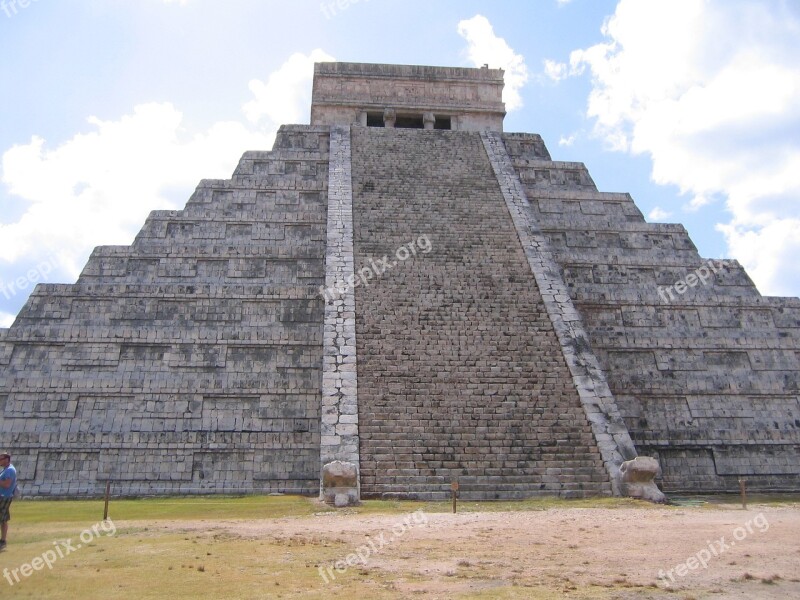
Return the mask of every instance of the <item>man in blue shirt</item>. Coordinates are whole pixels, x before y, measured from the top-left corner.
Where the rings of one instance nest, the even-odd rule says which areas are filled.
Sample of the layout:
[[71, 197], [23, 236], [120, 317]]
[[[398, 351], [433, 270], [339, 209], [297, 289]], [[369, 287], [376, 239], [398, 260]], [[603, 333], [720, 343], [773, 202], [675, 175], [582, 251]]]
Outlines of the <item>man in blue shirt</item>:
[[0, 452], [0, 480], [0, 551], [5, 550], [8, 527], [8, 521], [10, 521], [10, 507], [16, 487], [17, 473], [15, 468], [11, 463], [11, 455], [7, 452]]

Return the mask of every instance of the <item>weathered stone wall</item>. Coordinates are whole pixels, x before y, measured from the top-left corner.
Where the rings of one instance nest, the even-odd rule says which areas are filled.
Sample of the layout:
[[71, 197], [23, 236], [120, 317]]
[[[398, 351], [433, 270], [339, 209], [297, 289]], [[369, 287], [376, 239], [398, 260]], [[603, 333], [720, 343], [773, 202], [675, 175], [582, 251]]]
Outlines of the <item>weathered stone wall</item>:
[[619, 494], [618, 484], [622, 462], [637, 458], [636, 451], [599, 363], [591, 348], [587, 334], [570, 296], [547, 240], [534, 217], [523, 186], [518, 176], [499, 132], [483, 132], [481, 137], [499, 184], [516, 231], [539, 290], [582, 405], [589, 421], [611, 481], [614, 494]]
[[[351, 155], [350, 126], [333, 126], [331, 130], [330, 144], [326, 268], [323, 361], [321, 444], [321, 464], [323, 468], [330, 463], [337, 461], [348, 464], [342, 469], [355, 472], [356, 485], [347, 490], [348, 503], [358, 502], [360, 495], [357, 483], [359, 466], [358, 399], [355, 312], [355, 295], [350, 283], [354, 273]], [[326, 498], [325, 480], [323, 476], [321, 494]]]
[[[658, 458], [663, 470], [663, 487], [668, 491], [735, 491], [740, 477], [745, 477], [751, 490], [797, 490], [800, 486], [800, 300], [761, 297], [738, 262], [703, 260], [680, 224], [647, 224], [629, 194], [599, 193], [582, 163], [552, 162], [538, 135], [508, 134], [503, 136], [527, 193], [535, 220], [546, 234], [579, 311], [639, 453]], [[695, 283], [676, 289], [677, 281]], [[706, 282], [689, 277], [699, 273]]]
[[119, 494], [241, 492], [318, 493], [323, 310], [319, 289], [324, 283], [329, 132], [326, 128], [284, 127], [272, 152], [245, 153], [232, 180], [203, 180], [183, 211], [153, 211], [131, 247], [97, 247], [76, 285], [38, 285], [11, 329], [0, 332], [0, 444], [13, 450], [25, 495], [100, 494], [109, 478]]
[[[337, 459], [361, 466], [363, 494], [446, 498], [452, 478], [459, 478], [463, 498], [508, 498], [547, 494], [574, 496], [610, 493], [613, 465], [634, 450], [660, 460], [665, 491], [734, 491], [741, 476], [756, 490], [800, 490], [800, 299], [762, 298], [738, 262], [703, 260], [680, 224], [648, 224], [628, 194], [598, 192], [583, 164], [552, 161], [539, 135], [320, 126], [283, 126], [272, 152], [246, 152], [231, 180], [203, 180], [183, 211], [154, 211], [131, 246], [97, 248], [75, 285], [38, 285], [12, 327], [0, 330], [0, 446], [12, 449], [26, 495], [99, 495], [110, 478], [117, 494], [260, 492], [318, 493], [321, 462]], [[416, 109], [421, 97], [444, 102], [446, 86], [453, 86], [454, 106], [478, 108], [476, 120], [502, 118], [495, 71], [348, 64], [323, 68], [338, 78], [365, 72], [377, 88], [345, 90], [344, 108], [353, 90], [386, 105], [382, 80], [438, 77], [436, 87], [417, 81], [403, 102]], [[368, 267], [370, 280], [324, 301], [319, 288]], [[339, 101], [319, 88], [321, 103]]]
[[371, 112], [382, 114], [385, 108], [392, 108], [400, 115], [408, 114], [421, 115], [426, 111], [453, 118], [453, 128], [465, 130], [485, 130], [502, 131], [505, 108], [502, 98], [503, 84], [503, 70], [447, 67], [329, 62], [315, 64], [311, 114], [311, 125], [348, 125], [360, 122], [362, 113]]
[[[353, 127], [352, 132], [353, 180], [356, 272], [386, 257], [397, 264], [356, 289], [359, 405], [363, 494], [441, 498], [449, 496], [451, 477], [460, 479], [462, 498], [507, 498], [549, 494], [569, 496], [610, 493], [610, 481], [566, 363], [479, 134], [466, 132], [394, 130]], [[397, 250], [426, 235], [432, 248], [400, 262]]]

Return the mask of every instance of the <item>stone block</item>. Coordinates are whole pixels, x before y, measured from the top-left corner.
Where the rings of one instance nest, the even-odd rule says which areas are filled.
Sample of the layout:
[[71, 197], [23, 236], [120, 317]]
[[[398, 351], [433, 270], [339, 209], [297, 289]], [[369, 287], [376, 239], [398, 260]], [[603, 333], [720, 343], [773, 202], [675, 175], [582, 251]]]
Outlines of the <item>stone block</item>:
[[622, 495], [658, 503], [666, 502], [666, 497], [656, 485], [654, 479], [662, 474], [658, 461], [654, 458], [641, 456], [631, 460], [623, 462], [619, 469], [619, 488]]
[[323, 465], [321, 483], [321, 497], [323, 501], [338, 507], [354, 505], [360, 503], [359, 480], [358, 467], [353, 463], [338, 461], [334, 461]]

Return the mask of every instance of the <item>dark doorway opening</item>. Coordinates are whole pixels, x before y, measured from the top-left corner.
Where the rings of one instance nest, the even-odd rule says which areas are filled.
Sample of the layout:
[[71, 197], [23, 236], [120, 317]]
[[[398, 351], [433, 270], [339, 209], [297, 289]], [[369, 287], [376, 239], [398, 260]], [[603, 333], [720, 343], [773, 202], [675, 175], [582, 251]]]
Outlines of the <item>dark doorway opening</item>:
[[384, 127], [383, 113], [367, 113], [367, 127]]
[[444, 130], [452, 130], [452, 124], [451, 117], [447, 116], [436, 116], [434, 127], [435, 129]]
[[422, 116], [402, 116], [398, 115], [395, 124], [396, 128], [424, 129], [424, 124]]

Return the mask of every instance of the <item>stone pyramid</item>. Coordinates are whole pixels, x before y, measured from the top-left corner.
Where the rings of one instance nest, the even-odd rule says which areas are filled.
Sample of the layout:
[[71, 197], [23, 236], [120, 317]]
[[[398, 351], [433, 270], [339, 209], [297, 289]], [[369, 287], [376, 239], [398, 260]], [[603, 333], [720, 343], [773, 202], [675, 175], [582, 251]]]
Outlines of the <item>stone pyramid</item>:
[[737, 262], [703, 260], [681, 225], [646, 223], [629, 194], [599, 192], [583, 164], [553, 161], [538, 134], [504, 133], [501, 70], [321, 62], [315, 68], [311, 125], [283, 125], [271, 152], [246, 152], [230, 180], [202, 180], [183, 211], [153, 211], [130, 247], [97, 247], [75, 285], [38, 285], [11, 328], [0, 332], [0, 445], [12, 449], [26, 496], [99, 496], [111, 480], [115, 494], [320, 493], [322, 473], [329, 469], [329, 487], [352, 501], [365, 497], [446, 498], [457, 479], [463, 499], [620, 494], [619, 465], [642, 454], [658, 459], [662, 472], [657, 481], [666, 492], [734, 491], [743, 476], [752, 491], [798, 491], [800, 482], [800, 300], [762, 297]]

